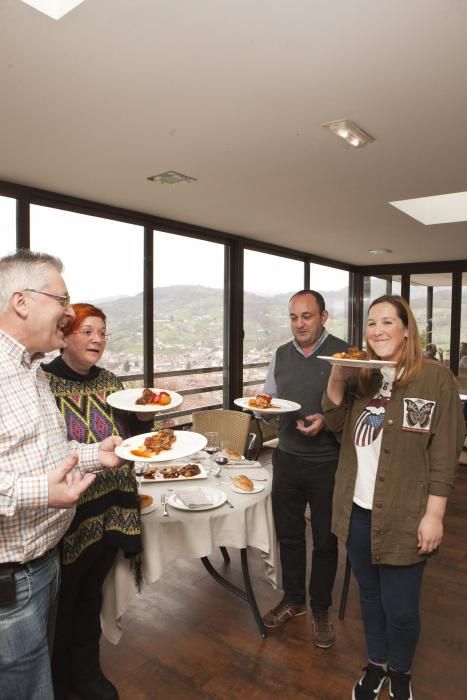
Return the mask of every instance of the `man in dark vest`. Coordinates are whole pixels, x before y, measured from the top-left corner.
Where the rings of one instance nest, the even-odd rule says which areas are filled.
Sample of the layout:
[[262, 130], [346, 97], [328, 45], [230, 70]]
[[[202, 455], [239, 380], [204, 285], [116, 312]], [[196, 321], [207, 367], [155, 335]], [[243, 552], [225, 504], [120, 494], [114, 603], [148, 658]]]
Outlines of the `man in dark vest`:
[[269, 395], [294, 401], [302, 405], [298, 412], [281, 414], [279, 428], [279, 444], [273, 455], [273, 474], [272, 497], [275, 526], [279, 542], [284, 596], [277, 606], [264, 616], [264, 624], [270, 628], [279, 627], [293, 617], [305, 614], [306, 610], [306, 505], [310, 506], [313, 542], [312, 563], [309, 590], [315, 645], [324, 648], [331, 647], [335, 637], [333, 624], [328, 611], [337, 568], [338, 554], [337, 538], [331, 533], [331, 515], [334, 478], [338, 460], [339, 444], [334, 434], [327, 430], [321, 410], [321, 399], [332, 367], [327, 361], [318, 359], [318, 355], [330, 356], [347, 349], [348, 343], [328, 333], [325, 326], [328, 316], [322, 294], [312, 290], [302, 290], [293, 295], [288, 303], [293, 340], [279, 347], [273, 356], [266, 378], [264, 389]]

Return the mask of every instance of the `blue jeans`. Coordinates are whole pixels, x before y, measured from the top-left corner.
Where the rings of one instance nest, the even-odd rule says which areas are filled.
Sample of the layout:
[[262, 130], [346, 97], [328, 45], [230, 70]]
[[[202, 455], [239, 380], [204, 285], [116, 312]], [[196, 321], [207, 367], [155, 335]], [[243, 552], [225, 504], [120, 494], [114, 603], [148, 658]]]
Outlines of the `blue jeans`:
[[0, 699], [5, 700], [53, 700], [53, 692], [50, 661], [53, 641], [60, 575], [58, 552], [54, 549], [41, 558], [18, 569], [15, 574], [16, 592], [16, 603], [9, 607], [0, 607]]
[[359, 584], [361, 608], [365, 631], [369, 659], [376, 663], [388, 663], [392, 669], [403, 672], [410, 670], [420, 632], [419, 604], [422, 578], [425, 562], [409, 566], [375, 565], [371, 563], [371, 510], [364, 509], [354, 504], [352, 512], [347, 548], [352, 570]]

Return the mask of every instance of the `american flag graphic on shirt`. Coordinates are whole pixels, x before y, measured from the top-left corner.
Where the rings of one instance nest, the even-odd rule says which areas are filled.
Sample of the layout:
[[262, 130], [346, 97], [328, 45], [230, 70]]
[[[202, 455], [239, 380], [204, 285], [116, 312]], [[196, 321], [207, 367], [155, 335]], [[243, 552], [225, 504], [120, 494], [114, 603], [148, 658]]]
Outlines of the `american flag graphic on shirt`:
[[355, 444], [360, 447], [366, 447], [375, 441], [378, 437], [383, 427], [385, 412], [385, 407], [389, 400], [390, 396], [379, 396], [372, 399], [369, 404], [362, 413], [356, 423], [355, 432]]

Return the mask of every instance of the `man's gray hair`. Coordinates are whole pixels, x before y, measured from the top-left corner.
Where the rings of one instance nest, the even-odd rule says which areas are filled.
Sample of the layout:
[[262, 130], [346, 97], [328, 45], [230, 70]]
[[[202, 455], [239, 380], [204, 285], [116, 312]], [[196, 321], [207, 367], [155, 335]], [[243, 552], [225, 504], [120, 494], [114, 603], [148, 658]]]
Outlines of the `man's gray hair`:
[[47, 285], [47, 275], [51, 267], [61, 274], [63, 270], [63, 264], [60, 259], [51, 255], [44, 253], [36, 252], [26, 249], [20, 249], [16, 252], [0, 259], [0, 312], [5, 311], [13, 293], [17, 291], [21, 291], [27, 288], [31, 288], [40, 290]]

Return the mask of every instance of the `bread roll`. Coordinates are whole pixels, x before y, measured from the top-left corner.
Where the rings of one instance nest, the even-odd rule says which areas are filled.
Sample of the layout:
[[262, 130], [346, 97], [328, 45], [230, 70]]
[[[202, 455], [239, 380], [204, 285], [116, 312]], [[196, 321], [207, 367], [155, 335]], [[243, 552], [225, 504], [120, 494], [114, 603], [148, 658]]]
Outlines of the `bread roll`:
[[153, 497], [145, 494], [139, 494], [140, 508], [142, 510], [152, 505], [153, 501]]
[[237, 475], [232, 478], [234, 485], [242, 490], [250, 492], [253, 490], [254, 486], [253, 482], [248, 476], [244, 475]]
[[223, 453], [229, 458], [235, 460], [241, 460], [242, 456], [240, 452], [229, 448], [224, 448]]

